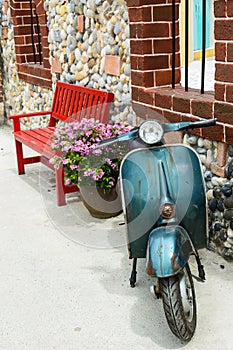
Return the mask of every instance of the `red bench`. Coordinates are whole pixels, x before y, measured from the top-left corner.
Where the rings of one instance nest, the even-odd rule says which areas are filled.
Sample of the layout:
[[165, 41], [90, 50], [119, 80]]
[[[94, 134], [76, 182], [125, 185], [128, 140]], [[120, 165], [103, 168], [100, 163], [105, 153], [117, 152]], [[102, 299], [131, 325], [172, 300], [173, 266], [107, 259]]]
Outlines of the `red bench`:
[[[75, 85], [62, 82], [58, 82], [55, 91], [51, 110], [47, 111], [35, 112], [9, 116], [13, 121], [14, 134], [18, 167], [18, 175], [25, 174], [25, 165], [40, 162], [51, 168], [55, 171], [56, 183], [57, 202], [58, 206], [65, 205], [66, 201], [65, 194], [77, 191], [77, 186], [66, 186], [64, 183], [64, 170], [62, 166], [60, 169], [55, 169], [49, 161], [55, 153], [51, 150], [51, 136], [53, 135], [57, 120], [68, 122], [79, 121], [83, 118], [94, 118], [106, 124], [109, 120], [109, 115], [108, 115], [110, 103], [114, 97], [113, 93]], [[50, 119], [47, 127], [25, 130], [21, 130], [20, 119], [25, 118], [39, 116], [50, 115]], [[36, 151], [40, 155], [29, 157], [24, 157], [23, 152], [23, 144]]]

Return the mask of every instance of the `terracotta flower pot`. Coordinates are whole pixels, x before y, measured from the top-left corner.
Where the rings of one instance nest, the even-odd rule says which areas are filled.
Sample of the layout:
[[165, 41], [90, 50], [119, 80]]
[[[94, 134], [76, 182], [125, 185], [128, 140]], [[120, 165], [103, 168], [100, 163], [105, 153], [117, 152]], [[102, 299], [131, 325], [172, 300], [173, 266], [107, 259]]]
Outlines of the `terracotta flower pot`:
[[120, 191], [118, 188], [113, 188], [111, 192], [106, 193], [101, 189], [95, 186], [84, 186], [80, 188], [80, 193], [83, 203], [93, 217], [97, 218], [104, 219], [112, 217], [119, 215], [122, 211], [122, 207]]

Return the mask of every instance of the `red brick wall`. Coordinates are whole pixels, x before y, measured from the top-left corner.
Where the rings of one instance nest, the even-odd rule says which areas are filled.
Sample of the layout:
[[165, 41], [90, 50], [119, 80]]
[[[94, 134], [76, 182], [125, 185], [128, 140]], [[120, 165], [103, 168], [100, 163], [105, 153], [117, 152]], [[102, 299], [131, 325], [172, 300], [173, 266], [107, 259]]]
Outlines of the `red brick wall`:
[[172, 49], [171, 38], [172, 29], [171, 10], [171, 0], [127, 0], [129, 11], [131, 46], [131, 62], [132, 96], [134, 109], [139, 116], [149, 117], [153, 114], [152, 110], [158, 111], [165, 119], [179, 121], [190, 119], [194, 120], [202, 118], [209, 119], [215, 117], [219, 120], [217, 126], [195, 131], [199, 135], [233, 145], [233, 0], [214, 0], [215, 24], [214, 33], [216, 41], [215, 49], [216, 59], [215, 83], [215, 94], [201, 94], [196, 90], [190, 89], [187, 93], [180, 85], [180, 77], [179, 16], [179, 9], [180, 1], [176, 0], [175, 10], [176, 16], [176, 65], [175, 80], [177, 85], [175, 89], [171, 88], [172, 79], [171, 72]]
[[[225, 1], [219, 0], [214, 2], [215, 24], [215, 37], [216, 41], [215, 45], [216, 55], [216, 69], [215, 76], [216, 80], [215, 89], [215, 114], [220, 122], [229, 124], [233, 124], [233, 53], [233, 1], [231, 0]], [[232, 128], [226, 128], [226, 141], [233, 144], [233, 135]]]
[[37, 13], [39, 21], [40, 29], [42, 64], [34, 64], [34, 56], [32, 47], [31, 28], [30, 0], [24, 0], [18, 1], [16, 0], [10, 0], [11, 14], [13, 23], [14, 31], [15, 45], [17, 65], [20, 78], [29, 82], [44, 86], [51, 87], [51, 76], [49, 60], [49, 51], [47, 38], [48, 34], [46, 14], [43, 7], [43, 0], [32, 0], [34, 20], [33, 24], [34, 38], [36, 49], [36, 61], [39, 62], [39, 51], [36, 21], [35, 20], [35, 13]]
[[[163, 0], [159, 1], [141, 0], [136, 1], [132, 0], [127, 1], [129, 11], [131, 48], [131, 59], [132, 81], [133, 86], [138, 86], [147, 88], [156, 86], [160, 86], [170, 84], [171, 80], [172, 64], [172, 8], [171, 1], [164, 2]], [[176, 83], [179, 83], [180, 79], [180, 64], [178, 20], [179, 0], [175, 6], [176, 30], [176, 68], [177, 66], [175, 77]]]

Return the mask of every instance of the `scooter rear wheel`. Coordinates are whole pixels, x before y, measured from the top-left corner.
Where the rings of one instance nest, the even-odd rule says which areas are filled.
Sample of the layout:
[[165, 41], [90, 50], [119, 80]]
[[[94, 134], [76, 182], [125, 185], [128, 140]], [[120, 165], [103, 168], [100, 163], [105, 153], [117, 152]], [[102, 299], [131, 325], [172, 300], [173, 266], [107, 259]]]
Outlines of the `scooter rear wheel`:
[[184, 269], [178, 274], [172, 277], [164, 278], [159, 279], [159, 283], [160, 291], [163, 301], [164, 310], [168, 324], [172, 332], [179, 338], [183, 340], [190, 340], [194, 334], [196, 326], [196, 302], [194, 286], [192, 277], [188, 263], [187, 263]]

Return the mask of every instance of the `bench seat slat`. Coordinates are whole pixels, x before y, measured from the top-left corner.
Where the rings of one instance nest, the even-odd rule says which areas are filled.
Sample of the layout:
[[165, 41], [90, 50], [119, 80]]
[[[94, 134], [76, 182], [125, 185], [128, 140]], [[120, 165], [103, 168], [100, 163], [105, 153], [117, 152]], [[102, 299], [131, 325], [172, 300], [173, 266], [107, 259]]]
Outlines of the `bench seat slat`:
[[33, 130], [29, 130], [25, 131], [19, 131], [14, 133], [15, 139], [29, 147], [35, 151], [49, 158], [49, 159], [54, 155], [54, 151], [51, 150], [51, 141], [50, 137], [47, 138], [43, 136], [41, 136], [36, 132]]
[[43, 137], [51, 138], [53, 136], [55, 129], [55, 127], [48, 127], [44, 128], [32, 129], [33, 130], [40, 134], [41, 135], [45, 136]]
[[54, 133], [55, 129], [53, 126], [52, 128], [48, 127], [49, 128], [41, 128], [26, 130], [24, 132], [29, 134], [33, 137], [43, 140], [50, 140]]
[[42, 144], [46, 145], [50, 145], [48, 146], [51, 147], [51, 141], [52, 143], [51, 136], [54, 134], [46, 134], [45, 132], [41, 133], [40, 134], [40, 129], [33, 129], [31, 130], [27, 130], [23, 131], [24, 134], [29, 136], [32, 140], [35, 140]]

